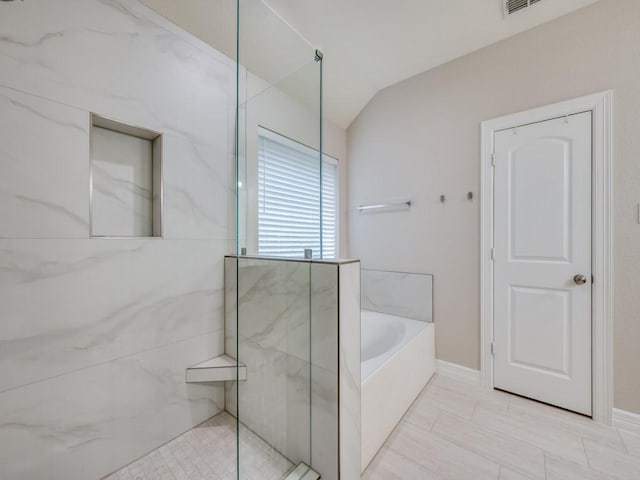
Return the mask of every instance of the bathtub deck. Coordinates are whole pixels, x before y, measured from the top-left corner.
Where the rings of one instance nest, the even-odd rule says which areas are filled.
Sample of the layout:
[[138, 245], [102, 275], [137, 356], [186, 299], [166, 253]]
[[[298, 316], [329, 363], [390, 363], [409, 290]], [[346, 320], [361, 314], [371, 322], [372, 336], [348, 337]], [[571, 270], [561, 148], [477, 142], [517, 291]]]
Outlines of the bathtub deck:
[[[395, 343], [394, 347], [362, 363], [363, 380], [361, 387], [361, 472], [367, 466], [392, 432], [433, 375], [436, 369], [435, 350], [435, 329], [433, 324], [384, 315], [378, 318], [392, 327], [402, 327], [403, 334], [400, 342]], [[367, 318], [363, 316], [363, 350], [366, 349]], [[370, 368], [375, 361], [380, 365], [377, 369]], [[365, 376], [367, 369], [371, 374]]]
[[640, 480], [640, 438], [593, 422], [586, 417], [498, 391], [489, 391], [436, 374], [424, 390], [364, 473], [363, 480], [442, 480], [446, 479], [503, 480]]

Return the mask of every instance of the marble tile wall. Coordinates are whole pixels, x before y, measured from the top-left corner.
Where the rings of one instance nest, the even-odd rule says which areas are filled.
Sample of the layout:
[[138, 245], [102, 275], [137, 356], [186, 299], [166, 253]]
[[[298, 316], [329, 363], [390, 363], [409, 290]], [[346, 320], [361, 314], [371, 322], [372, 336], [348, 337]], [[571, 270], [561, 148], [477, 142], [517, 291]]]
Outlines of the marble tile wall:
[[340, 479], [356, 479], [360, 477], [361, 439], [361, 276], [360, 261], [340, 265], [339, 271], [339, 401], [339, 453]]
[[[227, 354], [237, 357], [247, 368], [247, 380], [240, 383], [238, 392], [232, 387], [227, 390], [227, 410], [234, 414], [238, 413], [241, 422], [265, 440], [294, 464], [310, 461], [310, 420], [309, 411], [311, 386], [310, 353], [311, 328], [309, 299], [310, 289], [310, 263], [298, 262], [226, 257], [225, 262], [228, 275], [226, 297], [232, 301], [226, 304], [227, 326]], [[239, 311], [236, 331], [235, 292], [236, 261], [238, 263], [237, 280]]]
[[[133, 0], [34, 0], [27, 2], [0, 2], [0, 329], [0, 477], [15, 480], [98, 479], [122, 467], [224, 409], [223, 386], [184, 384], [184, 368], [224, 352], [223, 259], [233, 238], [229, 230], [230, 201], [233, 197], [232, 151], [234, 95], [233, 62]], [[91, 239], [89, 233], [89, 138], [90, 113], [163, 133], [164, 185], [163, 239]]]
[[219, 389], [215, 390], [206, 385], [188, 384], [184, 383], [184, 365], [197, 363], [203, 355], [215, 356], [216, 352], [217, 334], [196, 337], [48, 379], [0, 394], [0, 445], [0, 477], [13, 480], [56, 479], [98, 479], [113, 471], [114, 465], [121, 467], [149, 452], [152, 446], [158, 447], [177, 435], [173, 432], [184, 432], [222, 410], [224, 399]]
[[[0, 86], [0, 134], [2, 140], [0, 150], [0, 238], [87, 238], [89, 228], [88, 185], [89, 169], [88, 155], [89, 147], [89, 118], [82, 110]], [[0, 26], [4, 23], [4, 17], [0, 17]], [[0, 81], [5, 71], [0, 70]]]
[[[341, 264], [337, 263], [226, 257], [225, 262], [225, 352], [247, 365], [247, 380], [241, 383], [238, 390], [233, 382], [227, 383], [226, 408], [231, 414], [238, 414], [238, 395], [240, 422], [259, 435], [295, 464], [301, 461], [308, 463], [327, 480], [352, 477], [339, 473], [341, 455], [359, 457], [360, 362], [360, 317], [359, 262]], [[346, 415], [344, 439], [340, 431], [339, 411]], [[236, 330], [236, 301], [240, 302], [239, 317]], [[339, 326], [339, 315], [344, 315], [345, 328]], [[344, 392], [347, 404], [341, 405], [339, 395]], [[342, 350], [339, 344], [338, 329], [341, 333]], [[236, 298], [236, 276], [239, 290]], [[357, 461], [352, 468], [360, 470]], [[357, 437], [357, 445], [351, 444]]]
[[433, 322], [433, 276], [431, 275], [372, 270], [363, 269], [361, 274], [362, 288], [362, 309], [428, 322]]
[[312, 442], [312, 463], [314, 470], [321, 473], [323, 480], [338, 480], [339, 476], [339, 435], [338, 412], [339, 395], [338, 384], [338, 314], [339, 302], [338, 291], [339, 265], [313, 262], [311, 266], [311, 362], [311, 420]]
[[[90, 112], [124, 123], [160, 132], [164, 135], [165, 165], [165, 238], [226, 238], [228, 230], [228, 192], [233, 190], [229, 143], [229, 129], [233, 130], [234, 89], [230, 78], [234, 69], [231, 60], [182, 31], [135, 0], [62, 0], [58, 1], [35, 0], [25, 3], [3, 6], [0, 20], [3, 36], [0, 40], [0, 86], [32, 94], [78, 110], [82, 114]], [[82, 160], [86, 155], [78, 159], [79, 165], [89, 168]], [[88, 130], [88, 117], [80, 126]], [[8, 190], [2, 194], [21, 194]], [[18, 139], [32, 138], [25, 134]]]

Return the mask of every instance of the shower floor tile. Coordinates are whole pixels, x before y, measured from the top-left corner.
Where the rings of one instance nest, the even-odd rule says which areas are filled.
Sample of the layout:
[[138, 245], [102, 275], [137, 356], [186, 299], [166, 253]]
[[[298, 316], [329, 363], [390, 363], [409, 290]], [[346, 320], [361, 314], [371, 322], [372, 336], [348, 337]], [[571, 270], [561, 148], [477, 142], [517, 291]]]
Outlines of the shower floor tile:
[[[237, 465], [236, 460], [236, 419], [226, 412], [222, 412], [196, 427], [105, 478], [107, 480], [236, 480]], [[247, 428], [241, 427], [240, 438], [241, 466], [241, 476], [243, 480], [281, 480], [295, 466]]]

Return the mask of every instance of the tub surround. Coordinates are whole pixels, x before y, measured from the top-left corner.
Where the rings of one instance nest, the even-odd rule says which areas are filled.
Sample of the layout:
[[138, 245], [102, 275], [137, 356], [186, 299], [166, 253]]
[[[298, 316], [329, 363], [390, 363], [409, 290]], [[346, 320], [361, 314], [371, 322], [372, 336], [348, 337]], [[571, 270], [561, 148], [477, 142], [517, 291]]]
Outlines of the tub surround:
[[362, 309], [412, 319], [428, 322], [433, 322], [433, 276], [426, 274], [396, 272], [366, 269], [362, 269]]
[[434, 373], [436, 368], [435, 351], [435, 331], [433, 321], [433, 275], [362, 269], [361, 273], [362, 283], [362, 375], [361, 398], [362, 444], [360, 469], [364, 471], [407, 410]]
[[[222, 411], [225, 405], [222, 384], [185, 384], [185, 368], [223, 353], [223, 259], [231, 240], [227, 216], [233, 204], [232, 148], [234, 131], [235, 63], [133, 0], [56, 0], [27, 2], [0, 2], [0, 170], [0, 319], [0, 445], [0, 477], [16, 480], [100, 479]], [[163, 134], [164, 198], [163, 239], [90, 239], [89, 148], [91, 113]]]

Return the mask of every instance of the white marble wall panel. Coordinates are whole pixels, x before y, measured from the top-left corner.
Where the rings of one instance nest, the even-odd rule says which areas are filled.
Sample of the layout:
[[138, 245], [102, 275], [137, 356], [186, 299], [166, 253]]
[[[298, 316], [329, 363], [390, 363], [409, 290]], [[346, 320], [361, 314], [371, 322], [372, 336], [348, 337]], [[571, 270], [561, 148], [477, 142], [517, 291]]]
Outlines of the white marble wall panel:
[[311, 396], [312, 468], [322, 474], [322, 479], [335, 480], [339, 478], [338, 469], [338, 338], [338, 265], [334, 264], [313, 262], [311, 266], [311, 299], [312, 355]]
[[[238, 395], [239, 417], [241, 424], [257, 434], [293, 463], [310, 462], [310, 407], [311, 373], [309, 363], [275, 349], [267, 348], [241, 340], [240, 349], [242, 361], [247, 367], [247, 380], [240, 382]], [[235, 405], [235, 396], [226, 406], [227, 410]]]
[[89, 116], [83, 111], [0, 86], [0, 237], [9, 238], [87, 238], [89, 234], [89, 187], [88, 183], [89, 167], [87, 158], [89, 146]]
[[356, 479], [360, 477], [361, 435], [361, 335], [360, 278], [360, 262], [340, 264], [339, 273], [339, 389], [340, 446], [339, 457], [341, 478], [348, 479]]
[[286, 442], [284, 451], [294, 464], [304, 461], [308, 466], [311, 462], [311, 450], [312, 438], [310, 414], [311, 402], [311, 366], [308, 361], [304, 361], [292, 355], [287, 355], [286, 386], [286, 410], [287, 414], [286, 429]]
[[[237, 344], [238, 340], [237, 333], [237, 304], [236, 300], [237, 292], [237, 271], [238, 261], [236, 257], [232, 256], [226, 256], [224, 262], [224, 332], [225, 336], [224, 341], [224, 350], [225, 354], [237, 360]], [[225, 382], [225, 410], [237, 418], [237, 410], [238, 386], [237, 382]]]
[[[310, 395], [311, 387], [310, 354], [309, 263], [243, 258], [226, 258], [228, 287], [226, 308], [228, 324], [235, 322], [235, 285], [232, 280], [235, 276], [235, 262], [239, 261], [238, 282], [238, 301], [240, 306], [237, 326], [238, 338], [238, 359], [247, 366], [247, 381], [240, 382], [238, 396], [239, 417], [241, 422], [264, 439], [292, 462], [310, 462]], [[235, 389], [227, 389], [227, 409], [235, 413], [236, 400]], [[228, 354], [235, 354], [235, 339], [231, 336], [234, 329], [232, 324], [227, 333]]]
[[153, 203], [154, 199], [153, 182], [153, 144], [150, 140], [94, 126], [91, 135], [91, 155], [92, 213], [91, 217], [92, 225], [91, 235], [96, 236], [147, 237], [153, 236]]
[[224, 262], [224, 303], [225, 353], [229, 356], [237, 359], [237, 274], [238, 258], [231, 256], [226, 256]]
[[229, 170], [233, 169], [233, 160], [225, 151], [226, 144], [210, 145], [169, 133], [163, 136], [163, 175], [164, 179], [163, 204], [163, 236], [168, 239], [193, 238], [207, 238], [220, 239], [229, 237], [229, 202], [234, 193], [233, 183], [230, 179]]
[[102, 113], [106, 117], [118, 120], [131, 119], [133, 125], [143, 126], [151, 120], [153, 124], [146, 127], [155, 130], [167, 130], [216, 145], [225, 144], [227, 131], [211, 128], [227, 121], [227, 96], [228, 68], [233, 66], [231, 60], [182, 31], [135, 0], [34, 0], [18, 7], [3, 7], [0, 22], [3, 34], [0, 45], [0, 83], [80, 108]]
[[287, 407], [286, 403], [287, 387], [287, 355], [275, 349], [263, 348], [259, 345], [248, 343], [240, 342], [241, 362], [247, 366], [247, 380], [240, 382], [238, 396], [239, 419], [242, 424], [248, 427], [284, 455], [286, 448]]
[[338, 368], [338, 265], [325, 263], [311, 263], [311, 339], [312, 343], [311, 354], [312, 365], [318, 366], [326, 370], [337, 374]]
[[238, 324], [239, 336], [243, 343], [249, 342], [267, 348], [273, 348], [308, 362], [310, 357], [311, 324], [310, 319], [310, 262], [282, 261], [245, 258], [240, 258], [238, 274], [238, 302], [240, 306]]
[[[229, 238], [227, 227], [229, 182], [229, 153], [233, 152], [233, 144], [229, 142], [234, 125], [228, 118], [235, 101], [235, 91], [230, 79], [235, 70], [233, 61], [188, 35], [135, 0], [36, 0], [18, 5], [3, 5], [0, 17], [0, 84], [46, 98], [128, 124], [160, 132], [175, 139], [176, 146], [169, 141], [165, 145], [172, 152], [164, 156], [170, 173], [164, 179], [170, 188], [165, 199], [168, 217], [165, 231], [168, 238]], [[88, 188], [85, 178], [83, 187]]]
[[[0, 239], [0, 419], [0, 478], [20, 479], [100, 478], [217, 413], [224, 404], [222, 385], [185, 385], [184, 368], [223, 353], [223, 259], [233, 235], [229, 230], [230, 202], [234, 185], [232, 172], [234, 87], [234, 63], [134, 0], [35, 0], [27, 2], [0, 2]], [[164, 134], [164, 239], [106, 240], [89, 238], [89, 122], [91, 113]]]
[[339, 463], [338, 396], [338, 376], [336, 372], [331, 372], [321, 367], [312, 365], [311, 378], [311, 430], [312, 434], [311, 441], [312, 450], [311, 459], [311, 465], [313, 469], [321, 474], [324, 480], [339, 480]]
[[363, 269], [361, 274], [362, 288], [362, 309], [428, 322], [433, 322], [433, 275], [380, 271]]
[[114, 240], [0, 240], [0, 319], [0, 392], [12, 388], [172, 342], [216, 331], [221, 333], [217, 346], [219, 354], [223, 352], [223, 266], [224, 241]]
[[0, 478], [15, 480], [46, 480], [99, 479], [113, 471], [116, 466], [123, 466], [221, 411], [223, 404], [221, 390], [215, 386], [184, 384], [184, 369], [207, 355], [216, 354], [217, 334], [201, 336], [63, 375], [0, 394]]

